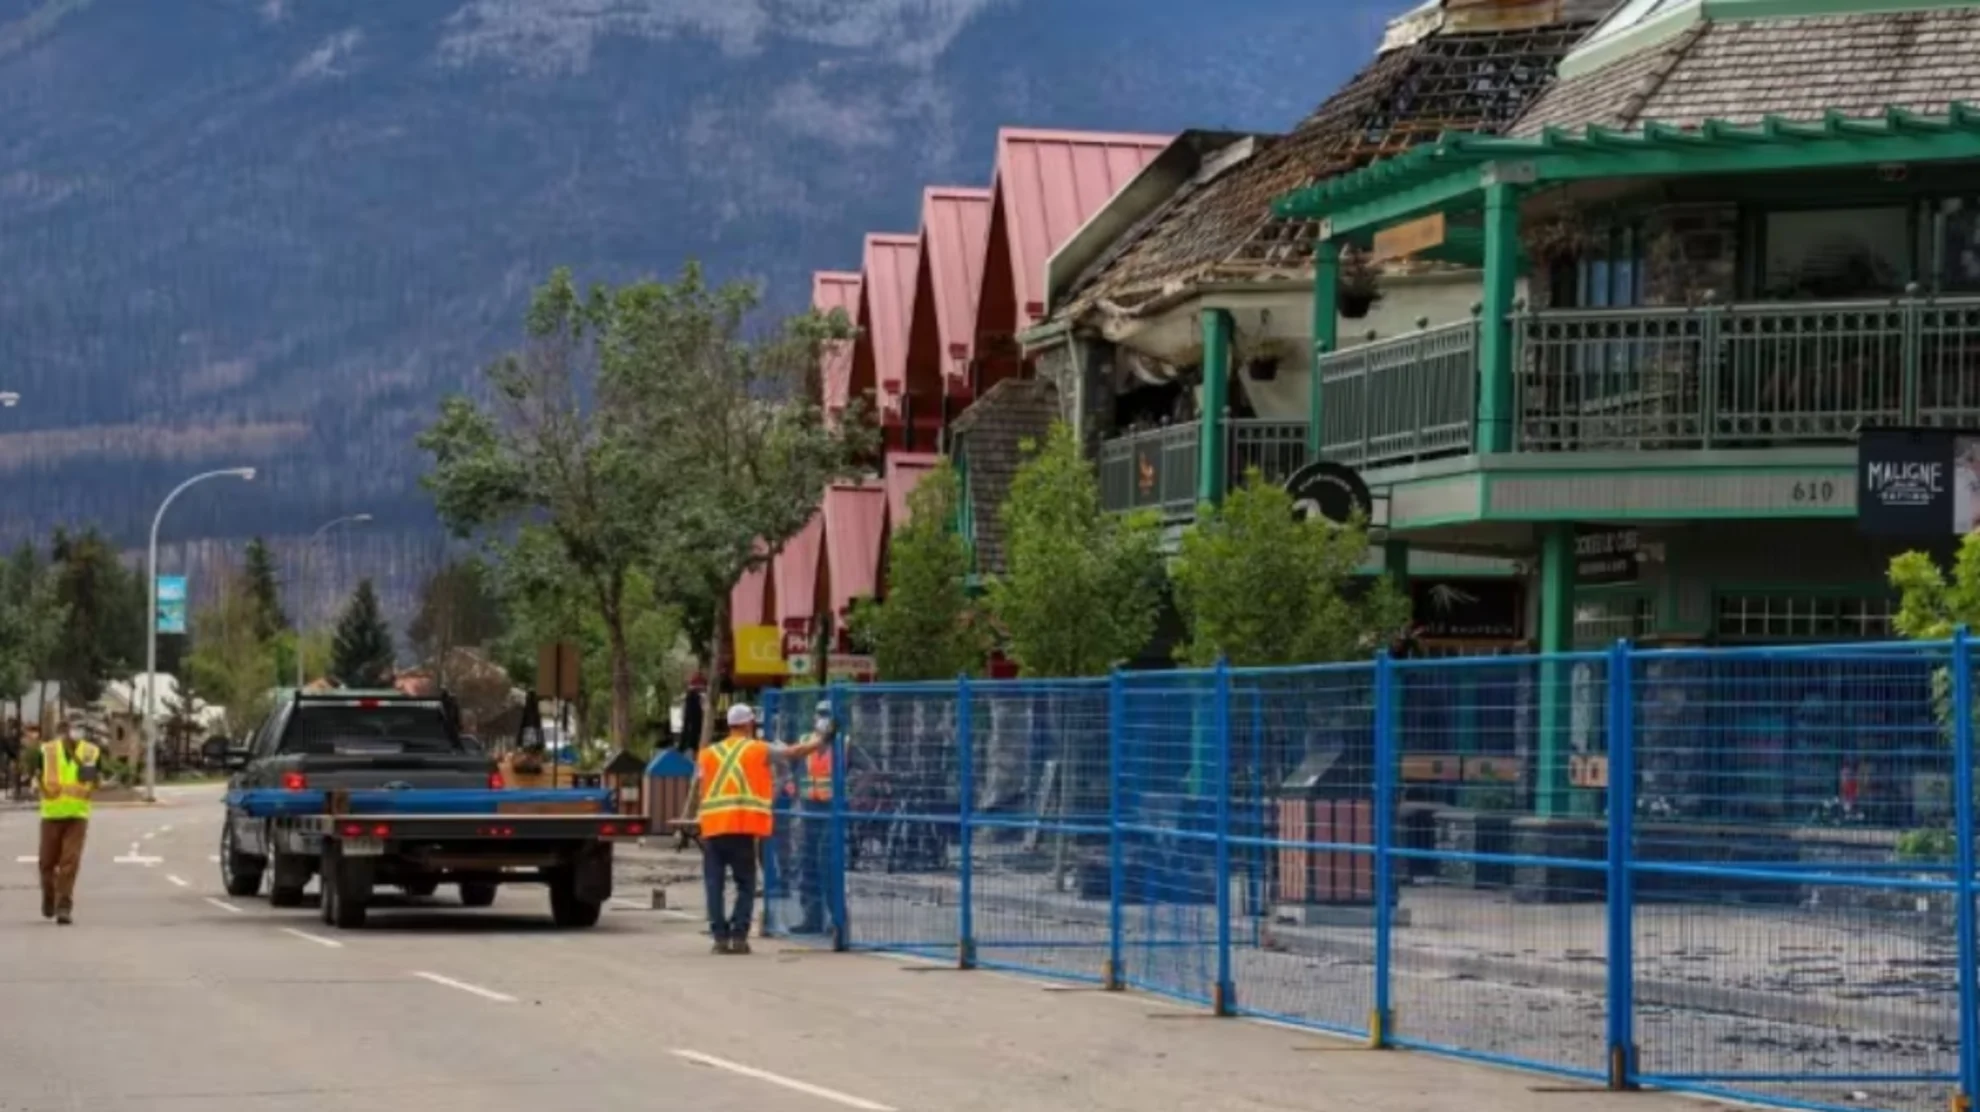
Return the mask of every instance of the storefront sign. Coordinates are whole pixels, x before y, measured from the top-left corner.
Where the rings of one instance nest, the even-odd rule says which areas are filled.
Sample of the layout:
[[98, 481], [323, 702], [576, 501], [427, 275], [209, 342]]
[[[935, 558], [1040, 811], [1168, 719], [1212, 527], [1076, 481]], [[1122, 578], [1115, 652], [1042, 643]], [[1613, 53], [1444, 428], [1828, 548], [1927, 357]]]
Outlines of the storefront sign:
[[1380, 230], [1374, 235], [1370, 262], [1380, 262], [1406, 257], [1443, 245], [1446, 237], [1446, 221], [1443, 213], [1435, 214]]
[[1365, 522], [1372, 515], [1373, 501], [1367, 485], [1353, 469], [1329, 460], [1306, 465], [1289, 477], [1285, 485], [1295, 504], [1295, 516], [1302, 520], [1316, 518], [1343, 527], [1358, 516]]
[[1971, 533], [1980, 520], [1980, 434], [1939, 429], [1875, 429], [1861, 433], [1858, 456], [1858, 517], [1863, 532], [1885, 535], [1924, 537]]
[[737, 627], [734, 632], [735, 651], [734, 674], [738, 677], [780, 677], [787, 674], [782, 632], [776, 626], [758, 625]]
[[1460, 578], [1456, 579], [1416, 579], [1411, 582], [1412, 612], [1419, 638], [1441, 640], [1489, 641], [1519, 639], [1523, 606], [1523, 585], [1516, 579]]
[[874, 658], [866, 655], [833, 653], [827, 657], [827, 680], [840, 680], [866, 682], [875, 679], [877, 675], [877, 668]]
[[1580, 585], [1599, 585], [1635, 582], [1639, 577], [1642, 558], [1640, 534], [1634, 528], [1577, 528], [1575, 539], [1575, 580]]

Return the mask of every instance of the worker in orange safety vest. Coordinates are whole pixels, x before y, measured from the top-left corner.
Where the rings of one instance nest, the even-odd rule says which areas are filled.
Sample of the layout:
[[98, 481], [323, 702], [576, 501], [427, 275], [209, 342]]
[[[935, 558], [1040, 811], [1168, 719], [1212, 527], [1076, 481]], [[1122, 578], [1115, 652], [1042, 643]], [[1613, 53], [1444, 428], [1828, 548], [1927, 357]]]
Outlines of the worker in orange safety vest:
[[[753, 916], [759, 846], [773, 834], [774, 761], [800, 760], [830, 745], [830, 737], [815, 735], [804, 743], [786, 746], [765, 741], [756, 735], [756, 717], [753, 708], [739, 702], [727, 711], [728, 736], [700, 750], [691, 798], [703, 848], [706, 904], [715, 954], [749, 954], [748, 935]], [[728, 906], [725, 887], [732, 878], [738, 891], [733, 907]]]
[[813, 737], [828, 743], [804, 759], [795, 782], [799, 815], [795, 867], [801, 919], [791, 930], [798, 935], [826, 934], [828, 927], [824, 894], [830, 869], [831, 823], [834, 782], [833, 767], [834, 755], [831, 743], [836, 727], [830, 702], [819, 702], [815, 712]]

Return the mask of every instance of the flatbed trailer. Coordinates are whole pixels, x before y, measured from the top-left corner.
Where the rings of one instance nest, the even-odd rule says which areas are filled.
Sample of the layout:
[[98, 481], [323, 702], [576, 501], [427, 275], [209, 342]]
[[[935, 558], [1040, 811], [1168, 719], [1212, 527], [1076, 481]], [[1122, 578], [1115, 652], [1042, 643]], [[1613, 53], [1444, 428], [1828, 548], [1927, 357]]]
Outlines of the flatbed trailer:
[[265, 814], [267, 845], [275, 859], [320, 876], [323, 922], [344, 930], [364, 926], [375, 889], [394, 885], [415, 896], [430, 895], [442, 883], [458, 884], [465, 907], [488, 906], [500, 885], [524, 883], [547, 886], [554, 920], [560, 927], [585, 928], [595, 925], [612, 893], [613, 844], [646, 835], [645, 818], [611, 813], [609, 792], [465, 790], [340, 790], [321, 793], [321, 806], [311, 809], [292, 794], [239, 801], [245, 811]]

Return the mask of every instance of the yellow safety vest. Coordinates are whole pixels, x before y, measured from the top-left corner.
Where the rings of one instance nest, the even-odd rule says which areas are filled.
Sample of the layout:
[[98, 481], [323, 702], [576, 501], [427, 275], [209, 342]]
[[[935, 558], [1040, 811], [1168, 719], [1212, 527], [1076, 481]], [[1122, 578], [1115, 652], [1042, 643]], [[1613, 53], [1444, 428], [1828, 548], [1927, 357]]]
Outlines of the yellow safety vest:
[[44, 819], [66, 820], [89, 819], [91, 812], [91, 796], [95, 786], [81, 780], [81, 769], [97, 767], [100, 757], [99, 747], [87, 742], [77, 742], [73, 759], [63, 742], [58, 740], [42, 744], [40, 816]]

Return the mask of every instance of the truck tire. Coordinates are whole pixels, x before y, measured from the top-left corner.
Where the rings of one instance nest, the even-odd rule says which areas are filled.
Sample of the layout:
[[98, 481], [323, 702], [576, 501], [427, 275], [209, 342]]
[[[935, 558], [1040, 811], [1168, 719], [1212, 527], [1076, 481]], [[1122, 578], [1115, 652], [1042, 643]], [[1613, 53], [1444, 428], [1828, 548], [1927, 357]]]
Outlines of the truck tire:
[[224, 891], [230, 896], [240, 899], [259, 895], [265, 866], [264, 859], [237, 852], [232, 819], [224, 820], [219, 854]]
[[295, 855], [274, 851], [269, 861], [269, 902], [272, 907], [289, 908], [301, 906], [311, 871], [310, 860]]
[[361, 929], [366, 923], [374, 870], [370, 860], [346, 860], [334, 844], [326, 847], [323, 859], [323, 916], [326, 924], [341, 930]]
[[487, 908], [495, 902], [498, 885], [492, 882], [462, 882], [459, 886], [459, 893], [462, 905], [471, 908]]
[[574, 874], [562, 872], [550, 878], [549, 889], [554, 922], [559, 928], [572, 929], [592, 928], [600, 921], [603, 903], [580, 899]]

